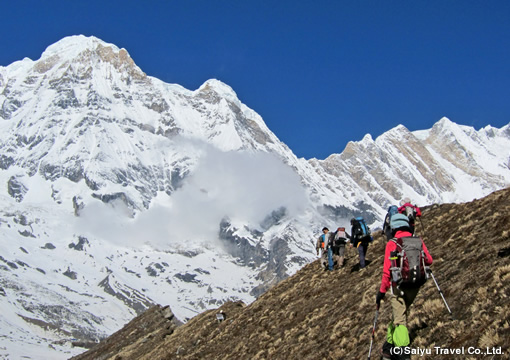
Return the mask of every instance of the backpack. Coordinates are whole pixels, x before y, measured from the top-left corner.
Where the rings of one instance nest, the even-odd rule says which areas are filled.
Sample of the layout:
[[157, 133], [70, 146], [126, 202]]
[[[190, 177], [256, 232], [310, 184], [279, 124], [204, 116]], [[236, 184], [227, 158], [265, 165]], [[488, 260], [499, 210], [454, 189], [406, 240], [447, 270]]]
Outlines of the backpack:
[[411, 224], [413, 224], [416, 218], [416, 211], [415, 207], [409, 204], [405, 206], [405, 209], [403, 213], [408, 217], [410, 225]]
[[391, 221], [391, 217], [396, 214], [398, 213], [398, 208], [396, 205], [392, 205], [390, 206], [389, 206], [386, 218], [386, 222], [388, 227]]
[[393, 235], [391, 227], [391, 220], [393, 216], [399, 213], [398, 210], [398, 206], [394, 205], [388, 206], [388, 210], [383, 224], [383, 231], [386, 236], [386, 237], [389, 241], [393, 236]]
[[323, 249], [325, 249], [325, 238], [326, 234], [322, 234], [320, 237], [321, 241], [320, 239], [320, 247]]
[[423, 248], [423, 243], [421, 237], [411, 237], [393, 238], [391, 241], [395, 242], [397, 246], [397, 250], [391, 252], [390, 257], [391, 265], [390, 269], [392, 282], [397, 284], [397, 286], [401, 288], [410, 287], [418, 287], [424, 284], [427, 278], [426, 274], [425, 259]]
[[359, 239], [363, 239], [367, 238], [371, 243], [373, 241], [369, 227], [366, 224], [365, 220], [361, 217], [358, 217], [354, 219], [353, 230], [353, 236], [355, 236]]
[[346, 241], [347, 241], [347, 237], [345, 232], [345, 228], [341, 227], [339, 227], [335, 233], [334, 240], [334, 246], [336, 247], [340, 247], [341, 245], [345, 245]]

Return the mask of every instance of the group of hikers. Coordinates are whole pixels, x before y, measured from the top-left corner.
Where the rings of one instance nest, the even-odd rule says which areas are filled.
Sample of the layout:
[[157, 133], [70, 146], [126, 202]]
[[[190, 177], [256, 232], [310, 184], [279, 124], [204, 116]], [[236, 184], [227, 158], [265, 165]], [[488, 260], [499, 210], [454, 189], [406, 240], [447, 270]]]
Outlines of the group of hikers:
[[[386, 340], [381, 349], [381, 359], [410, 359], [411, 354], [409, 332], [406, 325], [409, 308], [417, 295], [420, 288], [431, 273], [428, 267], [432, 264], [433, 260], [421, 237], [415, 236], [415, 221], [422, 215], [420, 208], [412, 204], [410, 199], [406, 198], [400, 202], [400, 206], [394, 205], [389, 207], [383, 225], [383, 232], [388, 241], [385, 248], [384, 262], [381, 283], [376, 295], [376, 302], [377, 314], [382, 300], [388, 301], [391, 305], [392, 311], [392, 320], [388, 326]], [[317, 239], [317, 255], [321, 254], [321, 263], [325, 270], [332, 271], [336, 265], [341, 268], [345, 263], [344, 253], [347, 245], [358, 248], [360, 272], [366, 267], [367, 263], [365, 259], [368, 247], [373, 240], [370, 230], [362, 217], [351, 218], [351, 235], [347, 233], [343, 227], [339, 227], [336, 231], [330, 232], [326, 227], [322, 229], [323, 234]], [[376, 315], [372, 337], [372, 342], [375, 329]], [[369, 356], [372, 349], [371, 342]], [[387, 292], [391, 293], [386, 297]]]
[[332, 232], [325, 226], [322, 230], [323, 234], [318, 237], [316, 245], [317, 255], [321, 257], [321, 264], [325, 270], [333, 271], [335, 267], [342, 268], [345, 262], [345, 249], [347, 245], [357, 249], [359, 254], [360, 262], [359, 266], [360, 270], [366, 268], [366, 262], [365, 258], [368, 249], [369, 243], [373, 241], [369, 228], [362, 217], [359, 217], [351, 219], [351, 236], [344, 227], [338, 227], [336, 231]]

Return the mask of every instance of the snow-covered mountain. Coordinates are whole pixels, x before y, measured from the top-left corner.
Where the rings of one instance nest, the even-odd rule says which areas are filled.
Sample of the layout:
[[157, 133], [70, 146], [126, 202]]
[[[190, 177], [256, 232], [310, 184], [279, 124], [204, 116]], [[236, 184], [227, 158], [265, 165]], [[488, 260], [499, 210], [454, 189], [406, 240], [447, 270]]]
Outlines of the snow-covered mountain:
[[27, 58], [0, 69], [0, 184], [0, 273], [0, 357], [14, 354], [39, 358], [65, 358], [84, 350], [69, 347], [68, 339], [91, 341], [107, 336], [152, 304], [169, 304], [176, 316], [183, 321], [204, 310], [236, 298], [248, 303], [268, 288], [315, 258], [313, 240], [322, 226], [346, 226], [353, 215], [364, 215], [374, 227], [379, 225], [388, 205], [408, 195], [418, 204], [468, 201], [510, 184], [510, 126], [477, 130], [442, 119], [431, 129], [412, 133], [400, 125], [374, 140], [368, 135], [360, 142], [350, 142], [344, 151], [324, 160], [300, 159], [268, 129], [261, 117], [239, 100], [231, 87], [217, 80], [210, 80], [194, 91], [147, 76], [132, 60], [127, 51], [93, 37], [72, 36], [50, 46], [36, 62]]
[[333, 154], [324, 161], [310, 160], [319, 171], [324, 172], [337, 178], [342, 185], [336, 188], [346, 196], [350, 194], [354, 199], [358, 193], [366, 194], [361, 203], [369, 204], [368, 208], [378, 221], [378, 207], [386, 209], [388, 205], [396, 203], [405, 196], [409, 197], [419, 204], [469, 201], [505, 187], [510, 183], [509, 171], [510, 167], [510, 124], [500, 129], [489, 126], [477, 131], [471, 127], [458, 125], [446, 118], [442, 118], [429, 130], [411, 132], [401, 124], [373, 140], [370, 135], [366, 135], [361, 142], [350, 142], [341, 154]]

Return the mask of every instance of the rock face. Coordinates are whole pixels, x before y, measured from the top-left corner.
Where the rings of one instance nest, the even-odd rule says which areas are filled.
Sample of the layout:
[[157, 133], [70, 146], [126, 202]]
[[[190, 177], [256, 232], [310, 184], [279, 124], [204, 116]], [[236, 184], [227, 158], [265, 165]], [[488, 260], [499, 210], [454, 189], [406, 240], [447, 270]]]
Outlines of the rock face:
[[[0, 297], [0, 329], [10, 329], [8, 333], [0, 333], [0, 350], [6, 348], [5, 357], [41, 356], [41, 343], [49, 345], [47, 358], [68, 357], [76, 353], [61, 345], [72, 336], [84, 343], [103, 339], [134, 317], [156, 304], [169, 304], [176, 317], [185, 322], [203, 311], [230, 301], [250, 302], [315, 259], [314, 240], [323, 226], [347, 226], [352, 216], [364, 216], [374, 229], [381, 225], [387, 206], [407, 196], [420, 206], [435, 203], [470, 201], [510, 184], [510, 126], [477, 130], [442, 119], [431, 129], [412, 133], [401, 125], [373, 140], [370, 135], [323, 160], [298, 158], [270, 130], [260, 116], [241, 102], [232, 88], [216, 79], [207, 80], [199, 89], [191, 90], [145, 75], [126, 51], [94, 37], [72, 36], [51, 45], [36, 62], [27, 58], [0, 69], [0, 195], [0, 285], [6, 295]], [[63, 318], [54, 317], [50, 309], [70, 308]], [[43, 336], [30, 330], [37, 325]]]
[[[367, 357], [375, 311], [375, 296], [380, 283], [386, 241], [379, 231], [368, 251], [369, 264], [363, 273], [356, 270], [357, 256], [349, 250], [347, 266], [333, 272], [324, 272], [317, 261], [305, 266], [294, 275], [276, 285], [248, 306], [241, 303], [227, 303], [217, 309], [204, 312], [178, 328], [170, 336], [152, 336], [164, 332], [164, 326], [156, 325], [138, 336], [131, 332], [130, 324], [116, 334], [118, 352], [112, 352], [107, 348], [113, 337], [90, 351], [80, 355], [75, 359], [239, 359], [243, 358], [258, 359], [357, 359]], [[432, 270], [453, 313], [454, 319], [450, 318], [434, 282], [430, 280], [422, 287], [411, 309], [408, 326], [410, 330], [412, 347], [432, 351], [431, 358], [435, 358], [436, 347], [443, 349], [473, 348], [508, 353], [510, 349], [510, 261], [510, 188], [469, 203], [435, 205], [424, 208], [423, 219], [418, 228], [434, 260]], [[378, 354], [386, 334], [386, 326], [390, 320], [391, 310], [387, 302], [383, 300], [375, 333], [374, 356]], [[137, 323], [153, 318], [148, 310], [138, 318]], [[448, 355], [452, 359], [465, 359], [465, 355]], [[220, 313], [226, 318], [219, 323], [216, 315]], [[130, 352], [135, 347], [137, 351], [136, 355]]]

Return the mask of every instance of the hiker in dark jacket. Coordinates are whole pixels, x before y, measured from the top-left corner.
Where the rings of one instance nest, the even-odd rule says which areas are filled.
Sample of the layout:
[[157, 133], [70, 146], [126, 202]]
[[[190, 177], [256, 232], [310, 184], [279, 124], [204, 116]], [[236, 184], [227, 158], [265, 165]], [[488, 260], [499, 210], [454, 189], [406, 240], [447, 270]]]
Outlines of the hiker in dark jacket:
[[[399, 264], [391, 264], [396, 261], [397, 243], [399, 239], [413, 236], [410, 229], [408, 217], [403, 214], [392, 215], [391, 223], [391, 227], [395, 232], [395, 238], [390, 241], [386, 244], [383, 271], [380, 288], [376, 297], [376, 303], [379, 308], [382, 299], [384, 299], [388, 289], [392, 289], [389, 300], [392, 308], [392, 320], [388, 327], [387, 340], [384, 344], [382, 350], [383, 359], [411, 359], [404, 354], [399, 357], [394, 355], [398, 353], [403, 354], [402, 350], [410, 345], [409, 333], [407, 327], [407, 319], [409, 312], [409, 308], [417, 295], [420, 287], [423, 283], [407, 287], [399, 286], [392, 281], [391, 267]], [[424, 262], [426, 266], [432, 264], [433, 260], [425, 245], [421, 239], [424, 258]], [[398, 352], [393, 351], [396, 346], [400, 348]]]
[[351, 243], [351, 247], [356, 247], [358, 250], [360, 262], [359, 261], [360, 270], [365, 268], [367, 262], [365, 261], [369, 243], [371, 239], [371, 235], [364, 235], [360, 225], [356, 219], [352, 218], [351, 221], [351, 237], [350, 239]]

